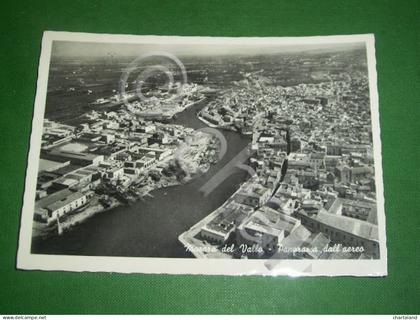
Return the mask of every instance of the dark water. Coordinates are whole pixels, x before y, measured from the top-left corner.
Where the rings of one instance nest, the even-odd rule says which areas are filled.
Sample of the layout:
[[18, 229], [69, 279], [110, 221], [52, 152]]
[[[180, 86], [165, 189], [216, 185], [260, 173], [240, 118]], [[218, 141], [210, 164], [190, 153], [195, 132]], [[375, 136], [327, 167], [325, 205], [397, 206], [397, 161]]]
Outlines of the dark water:
[[[178, 236], [218, 207], [232, 195], [247, 177], [247, 173], [238, 169], [233, 171], [213, 192], [206, 196], [200, 192], [200, 188], [237, 154], [250, 143], [249, 139], [234, 132], [221, 130], [228, 144], [227, 152], [219, 162], [211, 167], [207, 173], [198, 177], [186, 184], [162, 189], [152, 192], [153, 198], [148, 198], [143, 201], [139, 201], [130, 206], [122, 206], [103, 213], [98, 214], [61, 236], [56, 236], [43, 240], [33, 240], [32, 247], [32, 253], [75, 255], [106, 256], [175, 257], [192, 257], [184, 249], [182, 245], [178, 240]], [[174, 123], [183, 125], [197, 129], [207, 126], [196, 118], [196, 112], [203, 107], [206, 101], [202, 102], [179, 114]]]

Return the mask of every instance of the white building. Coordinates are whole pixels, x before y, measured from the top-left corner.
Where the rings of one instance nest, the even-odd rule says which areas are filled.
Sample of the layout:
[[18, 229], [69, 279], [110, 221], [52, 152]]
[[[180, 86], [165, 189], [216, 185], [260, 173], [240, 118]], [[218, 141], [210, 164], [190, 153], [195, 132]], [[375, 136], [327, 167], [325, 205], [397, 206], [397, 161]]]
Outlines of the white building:
[[39, 200], [35, 205], [35, 212], [34, 219], [49, 223], [54, 221], [68, 213], [69, 213], [84, 205], [87, 201], [87, 196], [79, 192], [73, 192], [67, 189], [61, 191], [57, 192]]

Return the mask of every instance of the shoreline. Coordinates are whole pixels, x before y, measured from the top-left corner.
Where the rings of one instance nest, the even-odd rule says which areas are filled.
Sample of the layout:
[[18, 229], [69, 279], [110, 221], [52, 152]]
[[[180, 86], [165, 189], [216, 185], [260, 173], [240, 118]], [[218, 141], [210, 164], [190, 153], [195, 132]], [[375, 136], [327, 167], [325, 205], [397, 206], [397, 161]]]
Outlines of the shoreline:
[[[69, 229], [82, 223], [99, 213], [103, 213], [122, 205], [122, 203], [116, 199], [111, 198], [112, 202], [109, 207], [105, 207], [101, 204], [99, 202], [94, 205], [89, 204], [87, 208], [80, 212], [75, 214], [71, 214], [67, 216], [64, 221], [60, 222], [61, 227], [64, 233]], [[34, 221], [33, 224], [32, 239], [43, 238], [41, 239], [46, 239], [52, 236], [59, 234], [57, 222], [50, 225]], [[99, 200], [95, 199], [97, 201]]]
[[[109, 199], [112, 200], [112, 204], [109, 208], [99, 203], [94, 206], [90, 206], [77, 214], [67, 216], [64, 222], [60, 222], [62, 231], [58, 231], [57, 223], [53, 226], [47, 226], [45, 231], [37, 232], [33, 226], [33, 234], [32, 239], [53, 237], [58, 235], [59, 236], [70, 231], [74, 227], [84, 223], [89, 219], [97, 215], [119, 207], [128, 207], [139, 201], [147, 201], [146, 196], [155, 197], [150, 193], [166, 188], [168, 188], [190, 183], [197, 177], [206, 173], [215, 163], [211, 161], [207, 161], [204, 163], [196, 163], [197, 159], [193, 162], [195, 167], [194, 171], [187, 174], [188, 179], [181, 181], [171, 179], [174, 177], [168, 177], [163, 181], [157, 181], [151, 186], [150, 184], [139, 188], [135, 188], [132, 192], [128, 192], [128, 187], [118, 198], [108, 195]], [[193, 116], [202, 123], [212, 128], [216, 128], [237, 133], [243, 136], [247, 136], [234, 127], [217, 125], [210, 123], [203, 118], [199, 112], [194, 112]], [[182, 110], [177, 110], [171, 117], [172, 120], [176, 119], [176, 115], [182, 113], [207, 100], [208, 100], [208, 95], [185, 106]], [[209, 158], [204, 155], [207, 151], [212, 149], [208, 146], [214, 146], [215, 142], [210, 139], [208, 143], [202, 145], [207, 147], [200, 152], [199, 158], [204, 159]], [[230, 196], [224, 203], [205, 216], [205, 219], [213, 214], [217, 214], [220, 210], [230, 198]], [[186, 248], [185, 244], [179, 238], [186, 232], [184, 231], [175, 238]], [[248, 180], [240, 183], [234, 193], [235, 195]], [[224, 258], [230, 258], [227, 254]], [[206, 107], [204, 105], [200, 110]], [[200, 221], [195, 224], [201, 223], [201, 219]], [[185, 127], [188, 128], [187, 124]]]
[[[54, 222], [50, 224], [34, 221], [32, 229], [32, 239], [41, 238], [47, 238], [58, 234], [59, 236], [68, 231], [73, 227], [83, 223], [90, 218], [96, 215], [118, 207], [129, 206], [138, 201], [147, 201], [146, 196], [153, 197], [152, 192], [171, 187], [178, 186], [189, 183], [196, 178], [206, 173], [213, 163], [209, 161], [204, 164], [198, 163], [196, 159], [189, 162], [184, 159], [183, 164], [188, 163], [194, 165], [194, 171], [183, 170], [186, 176], [179, 181], [175, 176], [161, 176], [159, 181], [155, 181], [152, 186], [151, 184], [132, 190], [127, 189], [121, 192], [118, 197], [105, 194], [111, 202], [110, 207], [106, 207], [98, 201], [100, 197], [95, 193], [88, 207], [77, 213], [71, 213], [64, 217], [64, 221]], [[210, 138], [204, 138], [208, 142], [201, 145], [206, 147], [199, 148], [200, 157], [214, 146], [214, 141]], [[203, 165], [208, 165], [208, 168], [204, 170], [202, 168]]]
[[232, 198], [241, 190], [242, 186], [248, 182], [252, 177], [249, 178], [249, 179], [242, 183], [234, 193], [221, 205], [216, 209], [200, 220], [188, 229], [178, 236], [178, 240], [186, 249], [186, 251], [190, 252], [196, 258], [216, 258], [233, 259], [232, 256], [217, 250], [218, 245], [214, 245], [210, 243], [207, 243], [206, 246], [216, 250], [190, 250], [187, 248], [197, 248], [202, 247], [202, 243], [195, 244], [200, 241], [196, 237], [200, 232], [201, 228], [219, 215], [222, 208], [229, 203], [230, 203]]

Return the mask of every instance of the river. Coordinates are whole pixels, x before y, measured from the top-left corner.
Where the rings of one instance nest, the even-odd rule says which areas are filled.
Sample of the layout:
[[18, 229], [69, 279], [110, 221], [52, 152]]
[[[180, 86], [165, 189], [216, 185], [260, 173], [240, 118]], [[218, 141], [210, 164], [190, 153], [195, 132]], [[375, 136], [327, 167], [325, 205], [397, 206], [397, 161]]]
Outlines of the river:
[[[221, 130], [227, 142], [227, 152], [219, 162], [211, 166], [208, 172], [192, 180], [187, 184], [156, 190], [151, 193], [154, 198], [147, 198], [143, 201], [139, 201], [129, 206], [122, 206], [98, 214], [60, 236], [54, 236], [44, 240], [40, 239], [34, 240], [32, 244], [32, 253], [71, 255], [105, 256], [146, 257], [193, 257], [186, 251], [178, 240], [178, 236], [225, 202], [237, 189], [241, 183], [247, 179], [247, 173], [238, 169], [234, 169], [219, 186], [206, 196], [199, 189], [236, 155], [250, 143], [250, 139], [236, 132]], [[197, 111], [201, 109], [207, 101], [206, 100], [181, 112], [172, 123], [181, 124], [198, 130], [207, 126], [196, 117]]]

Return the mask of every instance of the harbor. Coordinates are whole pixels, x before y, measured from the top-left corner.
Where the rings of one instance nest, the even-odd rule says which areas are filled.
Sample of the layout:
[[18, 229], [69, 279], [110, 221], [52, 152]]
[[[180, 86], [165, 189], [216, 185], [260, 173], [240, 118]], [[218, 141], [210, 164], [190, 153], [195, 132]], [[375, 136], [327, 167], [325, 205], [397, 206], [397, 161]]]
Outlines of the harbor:
[[[248, 177], [247, 173], [237, 169], [206, 197], [200, 190], [216, 173], [250, 143], [250, 139], [236, 132], [221, 130], [227, 142], [228, 147], [225, 155], [220, 161], [207, 167], [205, 172], [180, 185], [170, 185], [147, 192], [147, 196], [123, 205], [119, 205], [97, 214], [91, 215], [78, 224], [72, 226], [70, 231], [48, 237], [48, 239], [38, 238], [33, 239], [32, 246], [32, 252], [47, 254], [117, 256], [170, 257], [192, 257], [191, 253], [187, 251], [177, 238], [180, 234], [220, 206], [231, 196]], [[208, 126], [198, 119], [197, 113], [206, 105], [207, 101], [202, 101], [180, 112], [170, 123], [196, 129], [201, 129]]]

